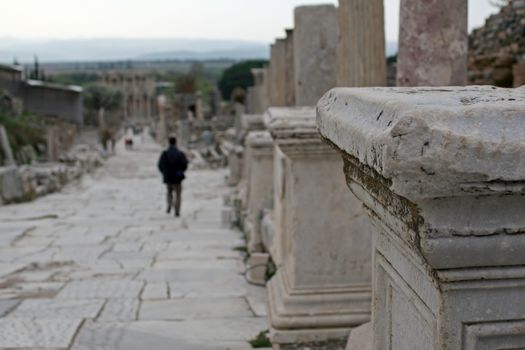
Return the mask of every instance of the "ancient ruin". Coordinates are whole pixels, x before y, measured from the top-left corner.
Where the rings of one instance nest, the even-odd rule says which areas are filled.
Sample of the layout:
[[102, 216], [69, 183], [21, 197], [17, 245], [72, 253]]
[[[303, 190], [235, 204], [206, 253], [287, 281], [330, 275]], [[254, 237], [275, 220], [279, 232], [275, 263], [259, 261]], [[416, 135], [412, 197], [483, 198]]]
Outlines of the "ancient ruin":
[[374, 267], [372, 338], [372, 349], [448, 349], [523, 348], [522, 313], [512, 305], [520, 302], [522, 293], [519, 248], [522, 239], [518, 233], [523, 225], [517, 213], [523, 202], [521, 193], [522, 170], [515, 160], [522, 158], [520, 146], [521, 131], [514, 126], [524, 123], [525, 95], [523, 90], [506, 90], [489, 87], [443, 88], [369, 89], [336, 89], [325, 95], [318, 105], [318, 123], [321, 134], [342, 153], [345, 164], [344, 170], [350, 190], [361, 200], [369, 212], [376, 236], [373, 249]]
[[[387, 2], [380, 0], [339, 0], [337, 4], [300, 5], [290, 12], [294, 27], [282, 28], [268, 46], [268, 60], [231, 61], [225, 69], [212, 60], [207, 71], [204, 63], [181, 60], [182, 71], [144, 69], [149, 64], [172, 66], [170, 60], [144, 63], [136, 70], [131, 62], [114, 63], [94, 74], [100, 95], [80, 119], [77, 98], [89, 97], [90, 83], [85, 90], [42, 80], [26, 79], [20, 66], [0, 66], [0, 330], [0, 349], [244, 350], [255, 348], [278, 350], [525, 350], [523, 244], [525, 87], [524, 60], [525, 0], [500, 0], [483, 27], [469, 33], [467, 0], [400, 0], [399, 54], [386, 57], [385, 23]], [[183, 203], [181, 216], [166, 215], [165, 192], [158, 170], [160, 153], [173, 135], [191, 163], [182, 186]], [[98, 131], [106, 148], [80, 140]], [[46, 127], [22, 116], [28, 109], [44, 111], [36, 118]], [[45, 96], [43, 106], [33, 101], [26, 89]], [[215, 77], [220, 69], [233, 75], [232, 81]], [[33, 138], [28, 143], [19, 143], [21, 129]], [[54, 95], [61, 103], [49, 103]]]

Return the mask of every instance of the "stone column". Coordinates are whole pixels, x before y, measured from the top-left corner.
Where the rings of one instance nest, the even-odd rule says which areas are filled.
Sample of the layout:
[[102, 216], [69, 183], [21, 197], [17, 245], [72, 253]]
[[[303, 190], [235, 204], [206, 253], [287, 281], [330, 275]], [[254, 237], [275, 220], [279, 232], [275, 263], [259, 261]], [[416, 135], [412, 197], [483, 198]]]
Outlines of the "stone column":
[[367, 86], [386, 86], [386, 65], [385, 44], [384, 11], [383, 0], [339, 0], [338, 14], [339, 34], [339, 43], [337, 49], [337, 82], [338, 86], [362, 87]]
[[5, 159], [4, 160], [4, 165], [8, 166], [13, 165], [15, 164], [15, 160], [12, 151], [11, 145], [10, 145], [8, 136], [4, 126], [0, 124], [0, 144], [1, 150]]
[[195, 103], [196, 115], [196, 119], [200, 120], [204, 120], [204, 116], [202, 104], [202, 93], [201, 91], [197, 91], [195, 95]]
[[315, 6], [303, 6], [295, 8], [295, 27], [293, 39], [294, 43], [294, 69], [296, 106], [314, 106], [323, 94], [336, 85], [336, 50], [338, 38], [337, 13], [335, 6], [331, 5], [317, 5]]
[[166, 96], [164, 94], [159, 96], [158, 95], [157, 102], [159, 114], [159, 120], [157, 140], [161, 145], [165, 144], [168, 138], [167, 132], [166, 111], [165, 113], [166, 109], [167, 100]]
[[254, 93], [253, 110], [249, 113], [259, 114], [263, 114], [263, 105], [265, 97], [264, 95], [264, 74], [263, 69], [257, 68], [251, 70], [254, 80]]
[[364, 209], [357, 199], [345, 189], [345, 181], [341, 171], [342, 164], [339, 154], [322, 142], [315, 125], [315, 109], [311, 107], [296, 108], [270, 108], [265, 116], [267, 126], [274, 140], [274, 207], [276, 235], [274, 242], [280, 256], [277, 260], [278, 272], [268, 284], [269, 302], [269, 312], [272, 340], [278, 349], [297, 349], [297, 344], [314, 349], [333, 349], [344, 344], [352, 328], [370, 320], [371, 271], [371, 251], [369, 225]]
[[467, 84], [468, 29], [468, 0], [401, 0], [400, 17], [400, 26], [397, 71], [397, 86], [462, 86]]
[[270, 90], [271, 106], [279, 107], [286, 105], [286, 84], [285, 80], [286, 68], [286, 43], [284, 39], [277, 39], [275, 43], [271, 45], [270, 75], [270, 82], [271, 86]]
[[246, 226], [245, 228], [248, 238], [248, 252], [254, 253], [263, 251], [262, 240], [260, 229], [264, 209], [271, 209], [273, 206], [273, 144], [271, 136], [268, 131], [253, 131], [248, 134], [245, 141], [246, 149], [246, 154], [250, 156], [244, 160], [247, 162], [248, 184], [248, 196]]
[[520, 349], [525, 347], [525, 326], [523, 306], [525, 302], [524, 210], [525, 206], [525, 147], [523, 143], [525, 119], [525, 89], [498, 89], [491, 87], [442, 87], [436, 88], [358, 89], [336, 89], [325, 95], [318, 105], [318, 124], [321, 134], [341, 150], [344, 160], [344, 170], [349, 188], [368, 208], [377, 235], [374, 243], [373, 349], [463, 350], [494, 349]]
[[294, 59], [294, 52], [293, 45], [294, 47], [293, 37], [294, 29], [286, 29], [285, 54], [285, 106], [295, 106], [295, 98]]

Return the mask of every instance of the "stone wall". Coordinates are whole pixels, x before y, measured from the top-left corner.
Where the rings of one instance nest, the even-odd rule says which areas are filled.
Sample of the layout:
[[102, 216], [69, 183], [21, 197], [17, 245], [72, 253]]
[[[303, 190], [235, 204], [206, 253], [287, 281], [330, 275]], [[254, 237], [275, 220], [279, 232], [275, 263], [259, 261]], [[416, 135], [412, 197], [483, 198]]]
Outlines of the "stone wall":
[[91, 172], [96, 168], [102, 164], [102, 159], [98, 152], [90, 150], [87, 146], [80, 146], [71, 152], [61, 157], [60, 162], [21, 166], [20, 167], [14, 166], [0, 167], [0, 205], [29, 201], [41, 196], [58, 191], [68, 183], [72, 181], [80, 178], [83, 174]]
[[510, 87], [522, 85], [525, 80], [522, 66], [525, 62], [525, 0], [515, 0], [510, 4], [503, 7], [499, 13], [489, 17], [484, 26], [473, 31], [469, 39], [470, 50], [469, 57], [469, 83], [478, 85], [487, 84], [503, 87]]

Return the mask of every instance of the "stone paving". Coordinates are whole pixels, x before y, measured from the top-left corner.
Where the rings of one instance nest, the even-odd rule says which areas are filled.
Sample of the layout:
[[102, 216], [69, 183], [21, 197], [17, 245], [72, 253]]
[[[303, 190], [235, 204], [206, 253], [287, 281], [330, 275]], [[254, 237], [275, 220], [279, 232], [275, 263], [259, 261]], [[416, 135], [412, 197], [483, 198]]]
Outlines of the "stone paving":
[[31, 203], [0, 207], [0, 349], [58, 349], [189, 350], [252, 349], [248, 342], [268, 327], [265, 315], [265, 292], [263, 288], [250, 285], [244, 280], [242, 255], [233, 248], [244, 244], [239, 232], [222, 226], [222, 197], [228, 190], [224, 184], [225, 171], [219, 170], [190, 170], [184, 189], [182, 218], [176, 218], [165, 213], [164, 190], [155, 164], [161, 148], [147, 140], [132, 151], [119, 150], [101, 170], [56, 194], [48, 196]]

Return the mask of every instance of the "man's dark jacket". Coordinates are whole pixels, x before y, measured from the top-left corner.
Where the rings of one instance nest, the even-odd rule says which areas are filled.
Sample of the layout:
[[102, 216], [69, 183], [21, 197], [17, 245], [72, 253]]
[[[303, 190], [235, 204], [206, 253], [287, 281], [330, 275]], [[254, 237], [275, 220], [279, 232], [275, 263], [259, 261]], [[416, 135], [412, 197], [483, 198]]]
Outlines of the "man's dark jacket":
[[179, 150], [176, 146], [171, 146], [166, 150], [162, 153], [158, 163], [158, 167], [164, 178], [164, 183], [169, 184], [174, 184], [181, 183], [185, 178], [184, 172], [186, 171], [188, 163], [187, 159], [184, 153]]

